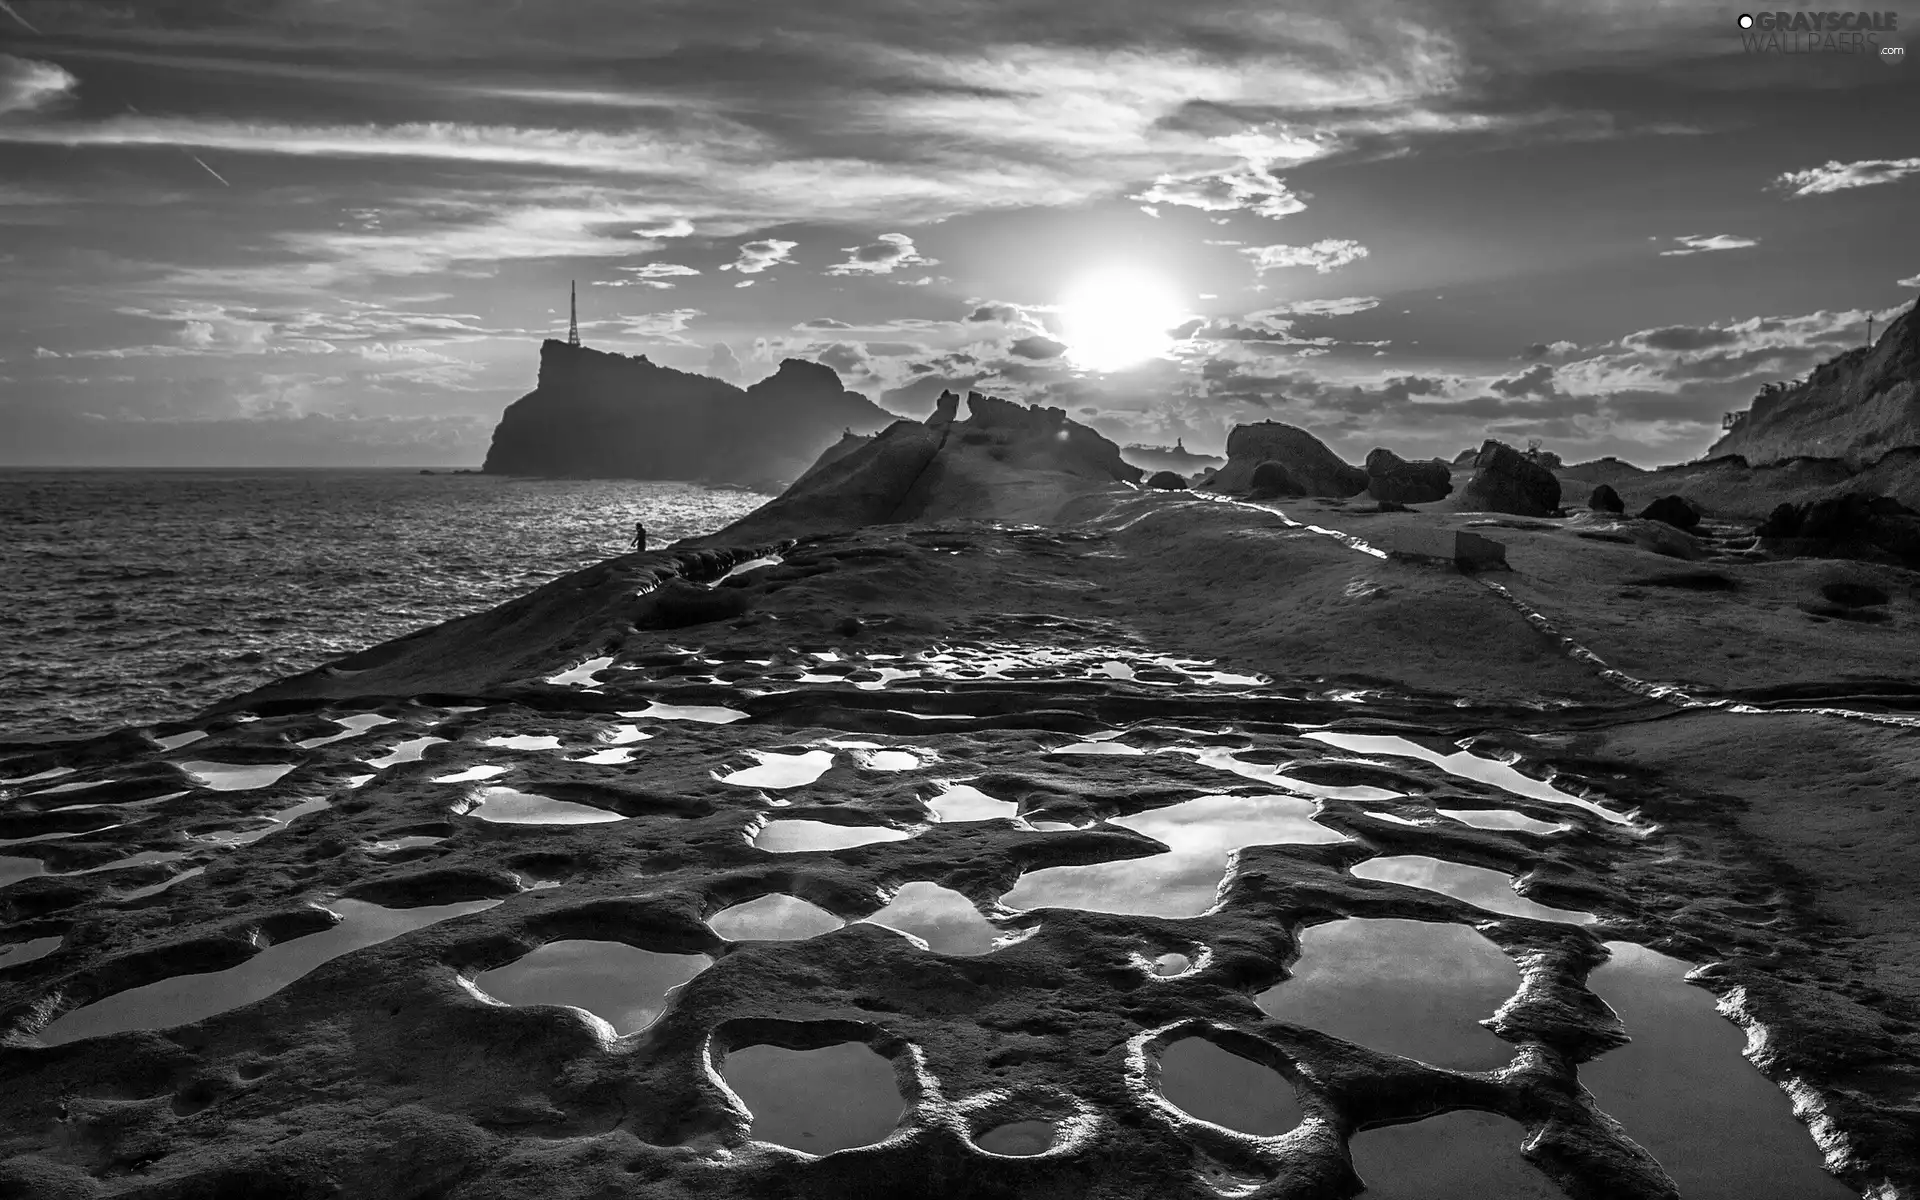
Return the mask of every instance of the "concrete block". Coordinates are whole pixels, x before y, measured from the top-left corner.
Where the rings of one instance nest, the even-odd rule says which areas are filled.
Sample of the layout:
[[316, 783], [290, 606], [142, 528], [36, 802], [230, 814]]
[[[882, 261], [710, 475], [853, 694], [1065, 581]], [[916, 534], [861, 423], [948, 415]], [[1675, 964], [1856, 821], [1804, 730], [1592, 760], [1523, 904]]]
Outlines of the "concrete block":
[[1393, 556], [1409, 558], [1449, 561], [1464, 569], [1474, 570], [1506, 566], [1505, 544], [1475, 533], [1424, 526], [1411, 526], [1391, 531], [1385, 538], [1383, 547]]

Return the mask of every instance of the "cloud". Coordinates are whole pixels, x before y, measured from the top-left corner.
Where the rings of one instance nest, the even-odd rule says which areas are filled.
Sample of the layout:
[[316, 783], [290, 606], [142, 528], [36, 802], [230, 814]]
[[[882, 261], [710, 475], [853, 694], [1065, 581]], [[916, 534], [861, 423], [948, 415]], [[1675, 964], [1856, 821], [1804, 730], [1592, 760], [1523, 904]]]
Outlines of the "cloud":
[[1516, 357], [1523, 361], [1535, 361], [1546, 358], [1563, 358], [1578, 352], [1580, 346], [1572, 341], [1560, 340], [1550, 343], [1538, 342], [1530, 344]]
[[1896, 281], [1896, 286], [1920, 288], [1920, 273], [1917, 273], [1913, 276]]
[[1252, 262], [1256, 271], [1261, 273], [1280, 268], [1311, 265], [1318, 273], [1328, 273], [1340, 266], [1367, 256], [1369, 252], [1366, 247], [1354, 241], [1341, 239], [1326, 239], [1307, 246], [1275, 245], [1242, 248], [1240, 252]]
[[1276, 315], [1321, 316], [1349, 315], [1376, 308], [1381, 303], [1378, 297], [1346, 297], [1329, 299], [1291, 301], [1264, 311]]
[[741, 365], [730, 345], [724, 342], [711, 345], [706, 371], [708, 375], [727, 381], [738, 381], [741, 377]]
[[1054, 358], [1064, 353], [1067, 348], [1065, 343], [1048, 337], [1036, 335], [1013, 340], [1009, 348], [1014, 355], [1031, 359], [1045, 359]]
[[697, 269], [686, 265], [660, 262], [654, 262], [636, 266], [623, 266], [616, 269], [633, 274], [643, 279], [655, 279], [677, 277], [696, 276], [702, 273]]
[[1486, 385], [1492, 390], [1506, 396], [1515, 397], [1530, 395], [1550, 397], [1558, 393], [1554, 384], [1555, 370], [1551, 364], [1541, 363], [1514, 377], [1495, 379]]
[[1186, 175], [1162, 175], [1148, 188], [1129, 197], [1146, 205], [1173, 205], [1213, 212], [1243, 210], [1276, 220], [1305, 210], [1308, 194], [1294, 193], [1262, 163], [1248, 162], [1228, 170]]
[[687, 328], [692, 319], [705, 315], [702, 309], [682, 308], [662, 312], [623, 316], [581, 324], [583, 331], [607, 332], [615, 336], [687, 346], [697, 346], [696, 342], [681, 335]]
[[733, 270], [745, 274], [757, 274], [777, 265], [791, 261], [791, 251], [797, 246], [798, 242], [775, 239], [764, 239], [741, 244], [739, 257], [735, 262], [722, 265], [719, 270]]
[[55, 100], [72, 92], [77, 86], [77, 79], [64, 68], [54, 63], [0, 54], [0, 114], [29, 112], [49, 105]]
[[1729, 234], [1708, 235], [1682, 235], [1672, 239], [1681, 244], [1679, 248], [1660, 251], [1661, 256], [1683, 256], [1701, 252], [1722, 251], [1751, 247], [1758, 244], [1758, 239]]
[[814, 329], [843, 330], [855, 328], [850, 323], [831, 318], [822, 317], [810, 319], [799, 323], [794, 328], [799, 330]]
[[1856, 188], [1896, 182], [1905, 177], [1920, 173], [1920, 157], [1894, 160], [1863, 160], [1844, 164], [1834, 159], [1822, 166], [1783, 173], [1769, 186], [1777, 190], [1787, 190], [1795, 197], [1824, 194]]
[[903, 266], [930, 266], [938, 264], [938, 260], [927, 258], [921, 255], [908, 235], [896, 233], [879, 234], [876, 241], [865, 245], [841, 248], [851, 256], [847, 261], [828, 267], [827, 275], [888, 274]]

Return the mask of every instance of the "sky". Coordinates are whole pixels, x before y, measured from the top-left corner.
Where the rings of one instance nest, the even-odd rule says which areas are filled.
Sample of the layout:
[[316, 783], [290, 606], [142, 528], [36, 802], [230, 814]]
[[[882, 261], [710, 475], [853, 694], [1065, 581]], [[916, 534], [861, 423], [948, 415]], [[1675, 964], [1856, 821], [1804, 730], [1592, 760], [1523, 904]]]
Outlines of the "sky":
[[540, 338], [565, 336], [570, 280], [587, 344], [747, 384], [792, 356], [822, 362], [887, 409], [917, 419], [945, 386], [1058, 407], [1116, 440], [1218, 452], [1235, 423], [1273, 419], [1305, 426], [1354, 461], [1375, 446], [1448, 457], [1489, 437], [1653, 465], [1697, 458], [1764, 383], [1801, 376], [1913, 302], [1920, 279], [1920, 64], [1874, 53], [1920, 29], [1920, 7], [1893, 13], [1894, 32], [1789, 35], [1779, 54], [1742, 35], [1735, 6], [1650, 0], [1089, 0], [804, 0], [0, 0], [0, 465], [478, 466], [503, 407], [534, 386]]

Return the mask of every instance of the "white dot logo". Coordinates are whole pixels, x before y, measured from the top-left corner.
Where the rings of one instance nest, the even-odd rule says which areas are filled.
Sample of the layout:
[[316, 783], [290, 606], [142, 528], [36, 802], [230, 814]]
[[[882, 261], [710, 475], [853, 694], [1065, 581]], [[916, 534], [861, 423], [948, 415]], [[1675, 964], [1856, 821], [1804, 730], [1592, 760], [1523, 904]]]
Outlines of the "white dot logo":
[[1741, 14], [1737, 20], [1738, 27], [1743, 30], [1751, 29], [1755, 22], [1753, 16], [1749, 14]]

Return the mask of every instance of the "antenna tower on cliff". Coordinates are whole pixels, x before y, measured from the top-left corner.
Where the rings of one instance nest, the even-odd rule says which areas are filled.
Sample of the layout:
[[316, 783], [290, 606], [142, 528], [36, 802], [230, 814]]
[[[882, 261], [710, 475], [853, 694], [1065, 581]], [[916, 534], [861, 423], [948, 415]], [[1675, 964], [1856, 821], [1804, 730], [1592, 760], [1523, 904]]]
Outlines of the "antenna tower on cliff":
[[1873, 344], [1873, 337], [1872, 333], [1874, 321], [1874, 317], [1870, 314], [1867, 321], [1867, 334], [1866, 345], [1870, 348]]
[[570, 346], [578, 348], [581, 344], [577, 318], [577, 285], [570, 280], [570, 318], [568, 342]]

